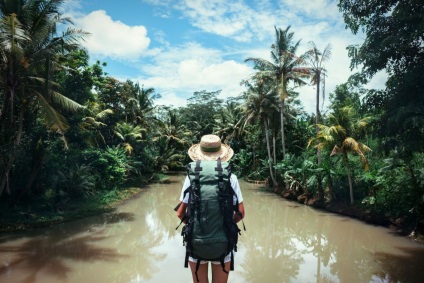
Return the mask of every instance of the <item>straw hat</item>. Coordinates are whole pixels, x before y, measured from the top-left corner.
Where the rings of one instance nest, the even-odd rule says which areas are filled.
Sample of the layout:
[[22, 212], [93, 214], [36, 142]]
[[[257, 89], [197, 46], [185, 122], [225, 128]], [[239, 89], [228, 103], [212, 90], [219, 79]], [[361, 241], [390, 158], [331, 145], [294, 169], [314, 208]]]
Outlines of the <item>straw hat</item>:
[[188, 152], [189, 157], [194, 161], [199, 160], [216, 160], [220, 157], [222, 161], [228, 161], [232, 157], [234, 153], [230, 146], [221, 143], [221, 141], [219, 137], [215, 135], [209, 134], [211, 135], [204, 135], [201, 139], [200, 143], [192, 145], [189, 149]]

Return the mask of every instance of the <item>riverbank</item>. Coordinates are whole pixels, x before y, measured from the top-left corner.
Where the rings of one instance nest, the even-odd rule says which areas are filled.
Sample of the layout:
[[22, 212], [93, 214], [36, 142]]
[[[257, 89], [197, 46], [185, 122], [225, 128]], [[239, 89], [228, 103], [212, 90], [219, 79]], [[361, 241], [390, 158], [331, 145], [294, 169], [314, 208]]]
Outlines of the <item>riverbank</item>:
[[78, 200], [72, 200], [72, 202], [64, 201], [54, 203], [41, 201], [28, 204], [22, 204], [11, 207], [4, 203], [0, 204], [0, 211], [2, 216], [0, 219], [0, 232], [7, 232], [31, 229], [45, 227], [50, 227], [62, 223], [82, 218], [109, 212], [113, 211], [116, 207], [131, 199], [146, 190], [139, 187], [130, 187], [113, 190], [102, 194], [99, 194]]
[[384, 215], [382, 215], [373, 209], [369, 207], [359, 204], [350, 205], [350, 203], [336, 202], [330, 202], [322, 203], [318, 202], [316, 198], [307, 196], [307, 194], [297, 195], [293, 190], [281, 188], [272, 189], [277, 194], [284, 198], [298, 203], [311, 206], [317, 209], [320, 209], [329, 212], [354, 218], [372, 225], [376, 225], [388, 228], [400, 235], [408, 237], [417, 242], [424, 244], [424, 225], [418, 225], [410, 223], [405, 217], [401, 217], [394, 219]]

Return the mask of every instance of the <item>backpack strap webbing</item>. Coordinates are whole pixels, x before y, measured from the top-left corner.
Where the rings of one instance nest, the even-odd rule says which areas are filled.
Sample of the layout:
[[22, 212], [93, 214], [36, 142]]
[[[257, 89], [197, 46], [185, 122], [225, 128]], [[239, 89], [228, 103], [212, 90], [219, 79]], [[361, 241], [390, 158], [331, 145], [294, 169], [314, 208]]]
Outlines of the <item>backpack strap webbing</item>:
[[[238, 197], [234, 190], [232, 190], [233, 195], [236, 199], [236, 203], [233, 207], [234, 212], [238, 215], [240, 216], [243, 226], [244, 231], [246, 231], [245, 223], [244, 222], [241, 212], [240, 212], [238, 207], [239, 203]], [[229, 173], [228, 179], [229, 177], [229, 184], [231, 188], [230, 178], [231, 180], [231, 167], [229, 164], [226, 168], [226, 169]], [[240, 232], [239, 233], [240, 235]]]
[[186, 252], [184, 264], [184, 267], [187, 268], [188, 268], [188, 265], [189, 253], [187, 250]]
[[235, 252], [231, 251], [231, 258], [230, 267], [230, 271], [234, 271], [234, 253]]
[[225, 268], [225, 265], [224, 260], [226, 256], [224, 256], [220, 258], [220, 262], [223, 272], [226, 272], [224, 273], [229, 274], [229, 270], [228, 272]]
[[199, 282], [198, 272], [200, 265], [201, 260], [199, 259], [197, 259], [195, 271], [195, 275], [196, 275], [197, 282]]
[[193, 192], [195, 207], [195, 208], [197, 211], [197, 220], [200, 221], [200, 203], [201, 199], [200, 188], [200, 173], [203, 169], [204, 168], [200, 167], [201, 161], [197, 159], [195, 169], [195, 174]]
[[187, 175], [187, 177], [189, 180], [190, 185], [184, 190], [183, 195], [183, 199], [185, 198], [186, 194], [190, 192], [192, 183], [192, 180], [190, 178], [191, 166], [190, 162], [186, 167]]
[[221, 158], [218, 158], [217, 161], [217, 166], [214, 170], [218, 172], [218, 187], [221, 192], [224, 188], [223, 175], [223, 170], [221, 162]]

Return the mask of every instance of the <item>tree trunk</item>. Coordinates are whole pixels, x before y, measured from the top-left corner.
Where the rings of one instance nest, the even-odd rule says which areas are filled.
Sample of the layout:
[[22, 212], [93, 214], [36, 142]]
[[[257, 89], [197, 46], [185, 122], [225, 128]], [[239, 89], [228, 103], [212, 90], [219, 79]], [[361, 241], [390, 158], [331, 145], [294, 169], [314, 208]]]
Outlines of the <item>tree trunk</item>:
[[[320, 72], [318, 69], [317, 74], [317, 82], [316, 87], [317, 85], [316, 94], [316, 133], [317, 139], [319, 134], [319, 129], [318, 125], [320, 122], [320, 112], [319, 108], [320, 92]], [[324, 193], [322, 183], [322, 176], [320, 172], [318, 172], [317, 180], [318, 196], [318, 197], [320, 201], [324, 201]], [[321, 156], [321, 151], [319, 147], [317, 149], [317, 161], [318, 167], [319, 167], [322, 161]]]
[[[19, 115], [18, 128], [14, 137], [10, 135], [10, 140], [14, 139], [12, 144], [11, 142], [11, 148], [9, 149], [7, 161], [5, 163], [5, 167], [3, 172], [1, 172], [0, 181], [0, 197], [5, 190], [9, 194], [11, 193], [9, 184], [10, 172], [13, 166], [15, 158], [16, 149], [19, 145], [21, 139], [23, 128], [23, 116], [25, 110], [21, 109]], [[10, 104], [12, 108], [14, 107], [13, 103], [14, 91], [15, 90], [11, 89], [9, 94]], [[13, 115], [14, 111], [11, 109], [11, 114], [10, 119], [11, 123], [10, 127], [12, 128], [12, 122], [14, 119]], [[7, 127], [7, 125], [1, 125], [1, 127]], [[4, 134], [4, 131], [1, 133]]]
[[[274, 128], [273, 131], [273, 163], [275, 167], [276, 164], [276, 138], [277, 132], [275, 131], [275, 127], [272, 128]], [[274, 173], [276, 176], [276, 168], [274, 168]]]
[[350, 202], [352, 206], [354, 203], [353, 187], [352, 182], [351, 174], [349, 166], [348, 157], [346, 152], [343, 152], [343, 158], [345, 163], [345, 167], [348, 177], [349, 186], [350, 198]]
[[[318, 125], [320, 122], [320, 112], [319, 108], [320, 92], [320, 74], [318, 71], [317, 76], [317, 82], [316, 101], [316, 134], [318, 138], [319, 133], [319, 129]], [[318, 164], [322, 163], [321, 162], [321, 153], [319, 147], [317, 150]]]
[[270, 176], [272, 180], [273, 184], [274, 187], [278, 186], [278, 184], [275, 179], [271, 162], [272, 158], [270, 146], [268, 128], [268, 122], [266, 118], [263, 119], [265, 132], [266, 138], [267, 147], [268, 155], [268, 161], [270, 173]]
[[[286, 155], [285, 139], [284, 122], [284, 114], [285, 102], [285, 98], [281, 100], [280, 110], [281, 120], [281, 128], [282, 142], [282, 146], [283, 160], [285, 159]], [[285, 189], [288, 190], [289, 188], [289, 184], [287, 183], [285, 183]]]
[[6, 191], [6, 193], [10, 194], [9, 179], [9, 174], [12, 164], [13, 161], [9, 160], [7, 165], [1, 177], [0, 175], [0, 197], [5, 189]]
[[37, 150], [34, 151], [33, 156], [33, 164], [30, 176], [29, 175], [28, 181], [24, 189], [20, 194], [16, 200], [17, 204], [21, 199], [22, 197], [30, 191], [31, 191], [34, 183], [40, 172], [43, 167], [45, 161], [45, 157], [44, 150], [42, 149], [40, 150], [42, 151], [37, 154]]
[[285, 142], [284, 125], [284, 113], [285, 99], [281, 99], [280, 109], [281, 121], [281, 128], [282, 144], [282, 148], [283, 160], [285, 159], [286, 151], [285, 146]]

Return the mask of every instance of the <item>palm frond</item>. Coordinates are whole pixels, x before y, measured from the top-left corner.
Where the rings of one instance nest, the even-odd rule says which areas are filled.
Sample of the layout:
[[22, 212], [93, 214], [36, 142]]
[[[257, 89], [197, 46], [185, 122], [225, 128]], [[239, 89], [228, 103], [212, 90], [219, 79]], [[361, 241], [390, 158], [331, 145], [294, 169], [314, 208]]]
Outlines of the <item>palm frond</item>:
[[46, 126], [50, 131], [59, 133], [63, 135], [65, 132], [69, 127], [67, 123], [65, 118], [52, 107], [44, 97], [44, 96], [40, 94], [41, 93], [35, 91], [38, 103], [43, 107], [40, 107], [40, 112], [42, 115], [44, 122]]
[[110, 115], [114, 113], [115, 112], [111, 109], [106, 109], [96, 114], [96, 118], [101, 119], [103, 119]]
[[58, 104], [65, 109], [69, 111], [73, 111], [74, 112], [85, 107], [69, 98], [63, 95], [58, 92], [52, 90], [51, 92], [50, 90], [50, 96], [53, 102], [54, 102]]

